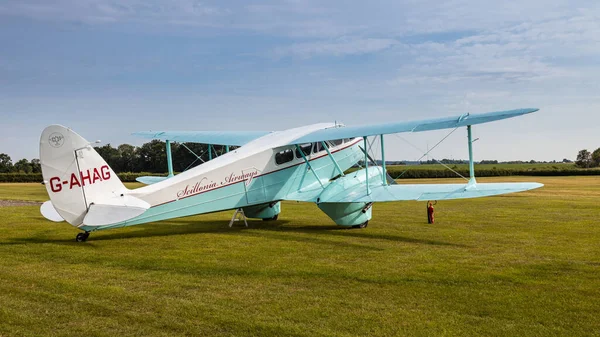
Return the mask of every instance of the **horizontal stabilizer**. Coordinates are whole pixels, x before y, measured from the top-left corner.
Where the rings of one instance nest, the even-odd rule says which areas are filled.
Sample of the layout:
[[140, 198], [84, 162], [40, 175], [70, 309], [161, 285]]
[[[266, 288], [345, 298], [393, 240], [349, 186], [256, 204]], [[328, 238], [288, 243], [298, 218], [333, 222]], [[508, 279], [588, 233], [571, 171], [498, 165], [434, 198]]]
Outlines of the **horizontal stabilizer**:
[[121, 196], [115, 197], [96, 203], [90, 204], [89, 209], [83, 220], [83, 224], [87, 226], [100, 226], [112, 224], [128, 220], [144, 213], [151, 206], [147, 202], [129, 195], [123, 195]]
[[54, 222], [60, 222], [64, 221], [63, 217], [57, 212], [52, 203], [52, 201], [48, 200], [41, 205], [40, 210], [41, 214], [47, 219]]
[[484, 197], [505, 194], [525, 191], [538, 188], [543, 186], [543, 184], [537, 183], [478, 183], [470, 184], [409, 184], [387, 185], [369, 186], [369, 194], [364, 184], [355, 185], [350, 188], [341, 190], [334, 195], [330, 194], [321, 198], [320, 202], [377, 202], [411, 200], [423, 201], [432, 200], [443, 200], [462, 199]]
[[136, 182], [137, 181], [146, 185], [151, 185], [165, 180], [169, 178], [170, 177], [151, 176], [144, 176], [136, 178]]
[[226, 145], [241, 146], [255, 139], [270, 133], [271, 132], [259, 131], [144, 131], [142, 132], [135, 132], [132, 135], [148, 139], [156, 139], [173, 141], [178, 142], [188, 142], [205, 144]]

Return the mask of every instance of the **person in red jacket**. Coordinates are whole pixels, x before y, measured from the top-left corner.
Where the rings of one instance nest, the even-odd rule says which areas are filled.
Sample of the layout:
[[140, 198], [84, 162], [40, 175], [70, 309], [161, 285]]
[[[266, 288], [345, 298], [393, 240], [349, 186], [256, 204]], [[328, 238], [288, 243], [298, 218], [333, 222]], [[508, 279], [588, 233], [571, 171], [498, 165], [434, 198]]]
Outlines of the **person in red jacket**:
[[434, 219], [434, 210], [433, 203], [431, 202], [429, 202], [427, 208], [428, 222], [429, 224], [433, 224], [435, 220]]

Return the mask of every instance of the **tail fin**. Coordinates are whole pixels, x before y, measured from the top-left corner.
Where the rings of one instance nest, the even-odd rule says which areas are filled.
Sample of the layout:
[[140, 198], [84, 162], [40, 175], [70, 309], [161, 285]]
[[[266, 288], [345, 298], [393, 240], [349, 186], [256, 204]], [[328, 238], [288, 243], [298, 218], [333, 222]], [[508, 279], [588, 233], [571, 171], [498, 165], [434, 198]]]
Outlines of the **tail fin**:
[[74, 226], [86, 225], [91, 226], [99, 226], [124, 221], [143, 213], [150, 205], [139, 199], [127, 195], [128, 189], [124, 186], [115, 173], [87, 141], [75, 132], [63, 126], [57, 125], [51, 125], [43, 131], [40, 140], [40, 160], [44, 182], [53, 205], [57, 212], [68, 222]]

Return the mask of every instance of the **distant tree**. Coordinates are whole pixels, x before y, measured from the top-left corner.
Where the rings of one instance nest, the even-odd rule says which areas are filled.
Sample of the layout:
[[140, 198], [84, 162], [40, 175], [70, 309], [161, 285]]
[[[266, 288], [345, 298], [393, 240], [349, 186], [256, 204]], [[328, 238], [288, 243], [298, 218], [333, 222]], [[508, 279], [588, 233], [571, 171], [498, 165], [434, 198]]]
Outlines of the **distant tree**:
[[118, 168], [121, 170], [118, 172], [135, 172], [136, 164], [139, 159], [137, 152], [137, 148], [129, 144], [122, 144], [117, 147], [118, 157]]
[[32, 159], [30, 162], [30, 164], [32, 168], [32, 173], [41, 173], [41, 167], [40, 160], [38, 159]]
[[441, 163], [446, 164], [463, 164], [468, 163], [468, 160], [461, 160], [457, 159], [457, 160], [445, 158], [439, 161], [435, 160], [433, 160], [421, 161], [420, 163], [421, 165], [426, 164], [437, 164]]
[[119, 166], [119, 154], [118, 150], [113, 147], [112, 147], [110, 143], [99, 147], [93, 147], [96, 151], [107, 163], [115, 172], [123, 172]]
[[566, 158], [565, 158], [561, 161], [564, 163], [572, 163], [573, 161]]
[[26, 159], [21, 159], [14, 164], [14, 170], [18, 171], [16, 172], [28, 173], [32, 173], [33, 170], [32, 169], [30, 162]]
[[13, 166], [11, 158], [7, 154], [3, 153], [0, 153], [0, 173], [5, 173], [13, 171]]
[[576, 166], [583, 168], [588, 168], [591, 166], [592, 162], [592, 158], [591, 153], [586, 149], [582, 149], [584, 150], [580, 150], [577, 156], [576, 162]]
[[498, 164], [498, 161], [496, 160], [483, 160], [478, 164]]
[[163, 173], [167, 171], [166, 151], [165, 142], [156, 139], [142, 145], [142, 146], [137, 149], [136, 153], [139, 158], [136, 164], [136, 172], [142, 172]]
[[592, 165], [593, 167], [597, 167], [600, 166], [600, 148], [597, 148], [591, 155]]

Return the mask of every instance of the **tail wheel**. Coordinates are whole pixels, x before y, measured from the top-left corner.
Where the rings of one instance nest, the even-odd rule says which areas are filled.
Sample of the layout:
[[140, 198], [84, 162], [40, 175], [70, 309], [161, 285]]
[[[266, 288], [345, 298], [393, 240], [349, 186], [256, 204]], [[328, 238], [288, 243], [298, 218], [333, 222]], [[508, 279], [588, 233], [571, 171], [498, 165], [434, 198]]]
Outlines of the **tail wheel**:
[[89, 232], [86, 232], [82, 233], [78, 233], [76, 236], [76, 242], [85, 242], [89, 236], [90, 233]]

